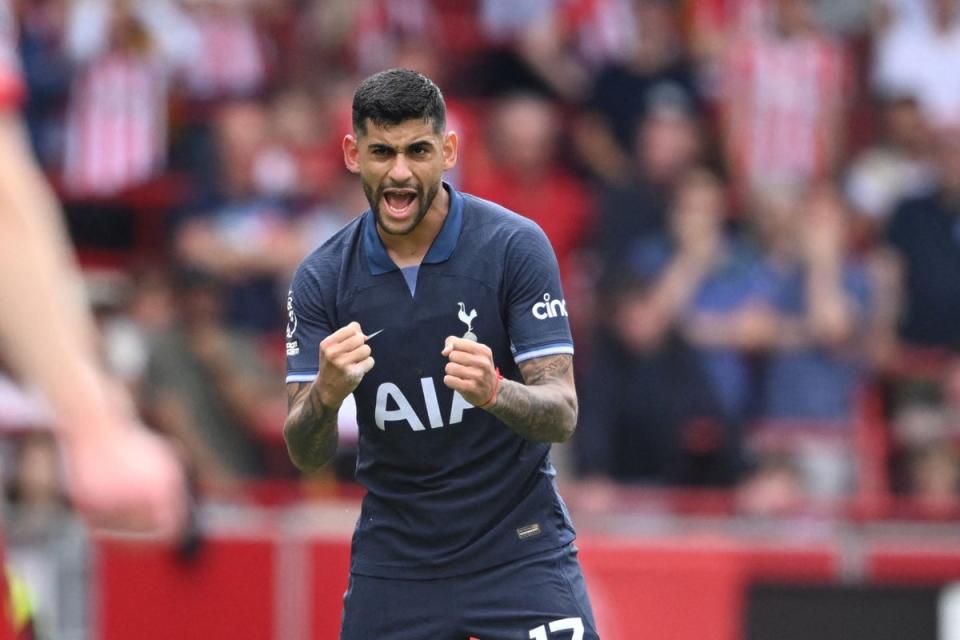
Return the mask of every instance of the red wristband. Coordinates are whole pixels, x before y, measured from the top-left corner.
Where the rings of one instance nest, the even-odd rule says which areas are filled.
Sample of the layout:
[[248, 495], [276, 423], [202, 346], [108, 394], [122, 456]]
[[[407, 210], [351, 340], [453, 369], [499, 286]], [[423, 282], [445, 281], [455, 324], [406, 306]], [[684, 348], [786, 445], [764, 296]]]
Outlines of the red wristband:
[[483, 403], [476, 406], [479, 408], [486, 408], [494, 403], [496, 399], [501, 383], [504, 378], [500, 372], [499, 368], [496, 368], [497, 379], [493, 390], [489, 398]]

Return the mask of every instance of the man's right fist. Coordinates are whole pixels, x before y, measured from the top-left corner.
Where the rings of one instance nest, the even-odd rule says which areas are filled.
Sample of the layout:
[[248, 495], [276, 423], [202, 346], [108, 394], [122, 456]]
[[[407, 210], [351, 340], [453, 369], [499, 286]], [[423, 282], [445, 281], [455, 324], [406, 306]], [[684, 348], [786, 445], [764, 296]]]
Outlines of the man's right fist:
[[314, 385], [319, 393], [321, 402], [327, 407], [339, 407], [345, 398], [356, 389], [363, 377], [374, 365], [370, 347], [366, 343], [367, 337], [357, 322], [351, 322], [325, 338], [319, 345], [319, 372]]

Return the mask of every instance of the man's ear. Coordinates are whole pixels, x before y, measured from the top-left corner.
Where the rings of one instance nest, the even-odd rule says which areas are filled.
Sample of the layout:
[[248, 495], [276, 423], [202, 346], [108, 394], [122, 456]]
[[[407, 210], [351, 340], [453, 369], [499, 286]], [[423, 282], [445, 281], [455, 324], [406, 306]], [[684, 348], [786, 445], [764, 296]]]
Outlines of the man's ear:
[[448, 131], [443, 138], [442, 149], [444, 162], [442, 167], [445, 171], [453, 168], [456, 164], [458, 156], [459, 142], [457, 134], [453, 131]]
[[343, 139], [342, 144], [345, 166], [352, 173], [357, 174], [360, 172], [359, 157], [359, 143], [356, 137], [352, 134], [346, 134]]

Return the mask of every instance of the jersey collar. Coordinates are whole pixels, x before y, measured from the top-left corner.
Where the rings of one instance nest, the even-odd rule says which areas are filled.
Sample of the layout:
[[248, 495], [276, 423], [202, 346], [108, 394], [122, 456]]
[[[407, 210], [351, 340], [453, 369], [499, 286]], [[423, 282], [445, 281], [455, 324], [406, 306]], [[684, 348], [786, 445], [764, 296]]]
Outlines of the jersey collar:
[[[463, 223], [463, 197], [448, 182], [443, 182], [441, 186], [448, 191], [450, 199], [448, 212], [441, 229], [433, 241], [421, 264], [434, 264], [444, 262], [450, 258], [457, 245]], [[379, 275], [399, 269], [389, 256], [377, 231], [375, 216], [372, 210], [368, 209], [363, 215], [363, 243], [371, 275]]]

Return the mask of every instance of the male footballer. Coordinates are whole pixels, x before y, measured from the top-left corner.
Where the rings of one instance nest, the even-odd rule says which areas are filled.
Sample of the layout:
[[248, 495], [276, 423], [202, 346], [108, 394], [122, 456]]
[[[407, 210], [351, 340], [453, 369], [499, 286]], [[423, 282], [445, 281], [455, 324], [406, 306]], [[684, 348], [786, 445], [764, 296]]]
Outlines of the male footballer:
[[314, 471], [331, 459], [337, 446], [337, 411], [350, 393], [355, 395], [360, 435], [357, 477], [367, 490], [353, 540], [349, 585], [340, 640], [578, 640], [598, 638], [566, 507], [554, 487], [555, 471], [549, 460], [550, 443], [567, 441], [576, 427], [578, 406], [572, 367], [573, 347], [556, 259], [547, 238], [534, 223], [493, 203], [454, 190], [441, 176], [457, 162], [458, 138], [446, 128], [443, 94], [431, 80], [413, 71], [396, 69], [370, 76], [360, 84], [353, 99], [353, 131], [342, 140], [345, 164], [360, 179], [370, 207], [304, 260], [294, 276], [288, 303], [287, 349], [289, 410], [284, 433], [291, 460], [303, 471]]

